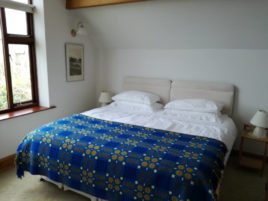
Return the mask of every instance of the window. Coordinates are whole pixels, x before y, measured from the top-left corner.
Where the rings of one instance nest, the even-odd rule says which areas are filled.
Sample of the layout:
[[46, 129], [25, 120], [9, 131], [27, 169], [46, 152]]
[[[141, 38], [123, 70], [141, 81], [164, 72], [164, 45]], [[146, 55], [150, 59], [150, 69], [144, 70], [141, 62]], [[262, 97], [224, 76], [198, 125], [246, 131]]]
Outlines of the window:
[[[37, 78], [36, 73], [35, 48], [33, 24], [33, 14], [25, 11], [12, 9], [14, 8], [0, 7], [0, 22], [1, 20], [0, 35], [0, 114], [3, 113], [25, 108], [29, 107], [38, 106]], [[11, 0], [20, 5], [26, 3], [31, 4], [31, 0]]]

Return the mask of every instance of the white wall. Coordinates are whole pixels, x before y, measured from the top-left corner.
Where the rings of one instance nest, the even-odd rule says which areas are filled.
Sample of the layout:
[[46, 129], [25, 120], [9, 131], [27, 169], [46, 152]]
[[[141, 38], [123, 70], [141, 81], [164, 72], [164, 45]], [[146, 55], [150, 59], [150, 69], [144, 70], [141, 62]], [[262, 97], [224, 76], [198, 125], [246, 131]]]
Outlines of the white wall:
[[103, 87], [109, 90], [116, 92], [120, 91], [122, 86], [123, 78], [129, 75], [148, 77], [159, 77], [172, 79], [216, 81], [230, 83], [234, 84], [238, 89], [238, 96], [236, 99], [236, 103], [234, 117], [239, 121], [246, 122], [258, 108], [262, 108], [268, 110], [268, 95], [265, 91], [268, 85], [268, 78], [267, 80], [268, 69], [267, 65], [268, 59], [268, 50], [246, 50], [224, 49], [213, 50], [209, 49], [187, 50], [144, 50], [127, 49], [123, 50], [106, 50], [104, 57], [106, 62], [102, 65], [106, 67], [105, 78], [106, 82]]
[[91, 27], [91, 34], [96, 40], [100, 41], [104, 48], [125, 49], [224, 49], [267, 49], [268, 43], [268, 25], [267, 18], [268, 0], [169, 0], [151, 0], [148, 1], [110, 6], [97, 7], [88, 9], [77, 10], [77, 12], [86, 19]]
[[[99, 61], [98, 72], [100, 77], [98, 83], [99, 90], [110, 90], [116, 92], [121, 91], [123, 77], [130, 75], [148, 77], [155, 77], [176, 79], [217, 81], [235, 84], [238, 90], [234, 118], [240, 130], [243, 122], [247, 122], [258, 108], [268, 110], [268, 95], [266, 91], [268, 86], [268, 11], [268, 0], [234, 0], [230, 1], [216, 0], [189, 0], [185, 1], [169, 0], [154, 0], [138, 3], [79, 10], [78, 14], [88, 20], [93, 30], [91, 34], [98, 41], [103, 41], [99, 55]], [[260, 151], [254, 143], [246, 147], [256, 152]]]
[[[15, 153], [17, 146], [22, 139], [24, 135], [33, 129], [43, 124], [73, 113], [77, 113], [92, 108], [95, 104], [95, 66], [94, 62], [95, 54], [93, 50], [93, 46], [88, 36], [72, 38], [70, 35], [70, 29], [77, 17], [69, 11], [65, 9], [65, 0], [34, 0], [37, 7], [36, 19], [35, 24], [37, 44], [36, 46], [37, 50], [39, 85], [40, 91], [42, 91], [41, 101], [46, 104], [54, 105], [58, 108], [50, 110], [16, 118], [10, 120], [0, 121], [0, 158]], [[64, 46], [66, 42], [80, 43], [84, 44], [85, 56], [85, 77], [84, 81], [74, 82], [66, 82], [65, 57], [65, 53]]]

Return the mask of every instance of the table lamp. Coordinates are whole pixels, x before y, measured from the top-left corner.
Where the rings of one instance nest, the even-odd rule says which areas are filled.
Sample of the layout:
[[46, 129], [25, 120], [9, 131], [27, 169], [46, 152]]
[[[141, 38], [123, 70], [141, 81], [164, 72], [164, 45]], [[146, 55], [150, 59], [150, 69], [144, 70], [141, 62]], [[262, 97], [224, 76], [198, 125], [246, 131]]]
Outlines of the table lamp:
[[255, 126], [256, 126], [252, 134], [255, 137], [262, 138], [266, 137], [266, 132], [265, 128], [268, 128], [268, 113], [266, 111], [262, 110], [258, 110], [255, 114], [250, 121], [251, 124]]
[[112, 101], [110, 94], [107, 92], [103, 91], [103, 93], [102, 91], [99, 97], [99, 101], [101, 104], [101, 106], [105, 106], [106, 105]]

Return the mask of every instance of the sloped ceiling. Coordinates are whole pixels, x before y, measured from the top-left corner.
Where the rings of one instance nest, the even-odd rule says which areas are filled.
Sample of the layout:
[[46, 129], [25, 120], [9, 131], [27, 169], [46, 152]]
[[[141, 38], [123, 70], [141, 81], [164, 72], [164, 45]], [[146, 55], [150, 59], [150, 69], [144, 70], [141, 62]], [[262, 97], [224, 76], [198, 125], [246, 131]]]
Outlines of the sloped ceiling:
[[87, 25], [90, 37], [106, 48], [149, 49], [206, 49], [210, 48], [261, 49], [268, 49], [268, 0], [150, 0], [145, 2], [81, 9], [73, 11], [78, 17], [87, 22]]

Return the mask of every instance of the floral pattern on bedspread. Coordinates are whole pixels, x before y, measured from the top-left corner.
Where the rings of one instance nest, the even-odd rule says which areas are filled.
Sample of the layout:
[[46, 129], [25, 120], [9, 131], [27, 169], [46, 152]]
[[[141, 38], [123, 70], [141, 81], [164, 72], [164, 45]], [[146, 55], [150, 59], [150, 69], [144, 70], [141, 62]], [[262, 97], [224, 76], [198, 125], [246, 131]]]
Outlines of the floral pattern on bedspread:
[[40, 127], [27, 135], [18, 147], [16, 156], [17, 174], [20, 178], [24, 176], [24, 170], [36, 175], [43, 175], [55, 181], [60, 182], [70, 187], [103, 199], [114, 201], [169, 201], [216, 201], [215, 191], [224, 166], [223, 161], [226, 151], [226, 146], [221, 142], [213, 139], [143, 127], [98, 119], [79, 114], [75, 114]]

